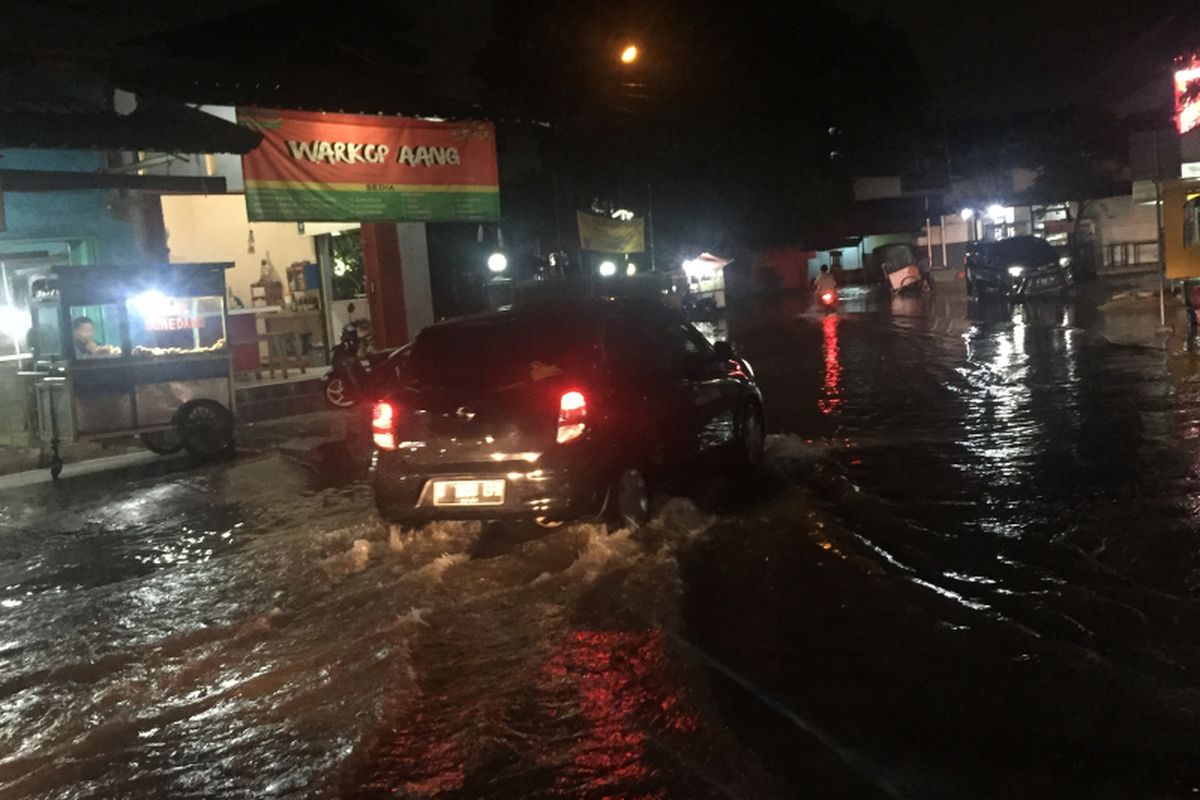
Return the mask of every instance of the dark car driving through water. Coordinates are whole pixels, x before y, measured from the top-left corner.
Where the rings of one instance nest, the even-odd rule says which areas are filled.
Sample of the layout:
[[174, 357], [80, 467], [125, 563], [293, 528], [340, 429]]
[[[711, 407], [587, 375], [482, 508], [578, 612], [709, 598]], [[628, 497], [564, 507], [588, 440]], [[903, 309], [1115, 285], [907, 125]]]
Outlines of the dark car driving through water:
[[393, 387], [373, 408], [374, 465], [373, 480], [377, 508], [385, 521], [414, 525], [438, 519], [510, 519], [554, 523], [593, 515], [613, 525], [636, 524], [648, 518], [650, 492], [658, 487], [679, 484], [722, 470], [752, 465], [761, 458], [765, 437], [763, 401], [749, 365], [735, 356], [728, 342], [713, 345], [678, 313], [646, 301], [619, 300], [545, 305], [468, 317], [431, 326], [418, 335]]
[[1034, 294], [1057, 291], [1070, 286], [1073, 280], [1070, 259], [1060, 256], [1057, 250], [1043, 239], [1032, 236], [1018, 236], [998, 241], [977, 243], [968, 250], [965, 268], [967, 291], [973, 296], [1018, 299]]

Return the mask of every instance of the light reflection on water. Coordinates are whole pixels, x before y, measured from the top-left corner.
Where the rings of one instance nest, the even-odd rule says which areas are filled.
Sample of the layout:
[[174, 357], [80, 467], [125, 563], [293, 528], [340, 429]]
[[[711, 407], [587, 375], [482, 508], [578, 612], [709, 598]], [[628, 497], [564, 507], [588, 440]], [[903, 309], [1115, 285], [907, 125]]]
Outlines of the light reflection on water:
[[842, 405], [840, 385], [841, 381], [841, 365], [839, 357], [838, 330], [840, 315], [836, 313], [828, 313], [822, 321], [822, 340], [824, 375], [821, 398], [817, 405], [823, 414], [831, 414]]
[[1074, 450], [1079, 432], [1079, 332], [1073, 325], [1074, 310], [1068, 305], [1015, 305], [1005, 319], [993, 319], [973, 325], [964, 335], [964, 363], [957, 371], [964, 382], [960, 393], [964, 406], [960, 427], [961, 443], [969, 456], [959, 462], [969, 480], [985, 488], [979, 500], [981, 529], [1006, 538], [1024, 535], [1030, 519], [1020, 510], [1037, 496], [1037, 475], [1053, 451]]

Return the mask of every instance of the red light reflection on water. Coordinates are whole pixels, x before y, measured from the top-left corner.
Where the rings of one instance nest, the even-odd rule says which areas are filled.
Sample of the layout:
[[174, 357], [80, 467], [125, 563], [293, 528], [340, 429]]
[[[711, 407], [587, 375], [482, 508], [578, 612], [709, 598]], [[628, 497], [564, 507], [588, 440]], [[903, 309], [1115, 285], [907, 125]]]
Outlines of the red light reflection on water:
[[837, 314], [827, 314], [822, 321], [823, 337], [824, 369], [823, 397], [818, 401], [818, 408], [825, 414], [830, 414], [843, 404], [840, 394], [840, 381], [842, 369], [839, 358], [839, 347], [837, 327], [841, 316]]
[[605, 797], [652, 800], [666, 796], [663, 789], [649, 787], [655, 776], [646, 760], [647, 744], [653, 732], [660, 735], [662, 731], [692, 732], [698, 728], [697, 718], [683, 710], [683, 693], [673, 683], [667, 669], [662, 631], [578, 631], [570, 634], [541, 667], [542, 678], [552, 683], [573, 685], [578, 693], [577, 704], [588, 727], [572, 748], [572, 768], [557, 781], [565, 794], [576, 795], [581, 784], [598, 791]]
[[352, 772], [347, 785], [354, 788], [348, 794], [352, 796], [377, 796], [433, 797], [462, 790], [466, 781], [465, 756], [456, 738], [446, 735], [444, 724], [437, 715], [418, 711], [410, 717], [404, 717], [396, 729], [383, 736], [376, 747], [368, 747], [362, 766], [357, 772]]

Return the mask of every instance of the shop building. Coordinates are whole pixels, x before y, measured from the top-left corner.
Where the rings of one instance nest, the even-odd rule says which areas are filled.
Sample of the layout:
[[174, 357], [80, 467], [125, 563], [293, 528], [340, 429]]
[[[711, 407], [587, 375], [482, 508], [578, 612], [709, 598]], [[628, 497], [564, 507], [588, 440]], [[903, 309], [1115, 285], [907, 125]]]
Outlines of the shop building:
[[855, 181], [855, 193], [860, 206], [890, 197], [916, 203], [928, 194], [936, 211], [913, 226], [917, 248], [925, 250], [933, 267], [954, 269], [962, 267], [970, 243], [977, 241], [992, 241], [1023, 235], [1039, 236], [1064, 251], [1073, 250], [1096, 265], [1101, 273], [1157, 264], [1157, 226], [1154, 207], [1128, 194], [1090, 199], [1085, 202], [1045, 199], [1040, 202], [1031, 200], [1037, 173], [1024, 168], [997, 172], [980, 179], [954, 182], [948, 189], [906, 193], [902, 178], [862, 178]]
[[[224, 192], [224, 180], [216, 176], [149, 174], [147, 152], [189, 152], [242, 154], [257, 146], [259, 135], [185, 106], [122, 92], [95, 75], [45, 68], [0, 74], [0, 410], [0, 446], [19, 449], [35, 447], [40, 428], [31, 375], [26, 374], [37, 344], [31, 313], [34, 291], [27, 276], [47, 267], [111, 268], [158, 263], [166, 259], [165, 231], [162, 220], [161, 198], [178, 194]], [[96, 328], [108, 323], [100, 313]], [[99, 338], [111, 332], [97, 329]]]

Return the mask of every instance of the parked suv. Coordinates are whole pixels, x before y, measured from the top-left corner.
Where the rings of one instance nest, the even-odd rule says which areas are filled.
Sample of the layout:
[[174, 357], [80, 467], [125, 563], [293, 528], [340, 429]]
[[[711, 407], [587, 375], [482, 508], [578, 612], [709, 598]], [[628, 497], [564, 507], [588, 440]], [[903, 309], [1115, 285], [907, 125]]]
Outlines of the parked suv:
[[1069, 258], [1061, 257], [1054, 248], [1044, 240], [1033, 236], [1019, 236], [998, 241], [977, 243], [968, 250], [965, 269], [968, 294], [975, 296], [994, 296], [1012, 298], [1020, 298], [1039, 293], [1060, 290], [1069, 286], [1073, 281]]
[[713, 470], [758, 462], [764, 449], [763, 400], [750, 368], [724, 341], [713, 346], [677, 312], [643, 301], [598, 301], [504, 311], [438, 324], [420, 332], [392, 389], [373, 407], [374, 489], [378, 511], [386, 521], [414, 525], [437, 519], [524, 519], [555, 523], [594, 514], [614, 524], [640, 523], [648, 517], [650, 490], [674, 480], [687, 482]]

